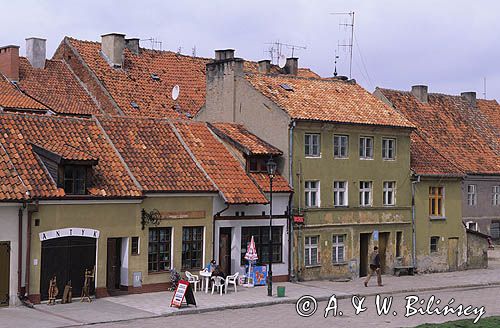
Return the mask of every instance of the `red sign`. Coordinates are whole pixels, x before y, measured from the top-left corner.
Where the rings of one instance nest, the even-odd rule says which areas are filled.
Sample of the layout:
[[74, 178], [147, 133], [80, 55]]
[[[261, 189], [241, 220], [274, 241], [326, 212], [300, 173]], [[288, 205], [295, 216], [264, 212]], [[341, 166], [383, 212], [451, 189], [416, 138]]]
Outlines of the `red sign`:
[[182, 280], [180, 280], [174, 293], [171, 301], [171, 305], [169, 306], [174, 306], [180, 308], [183, 300], [184, 298], [189, 285], [189, 282]]
[[304, 223], [304, 217], [302, 216], [294, 216], [294, 222], [297, 223]]

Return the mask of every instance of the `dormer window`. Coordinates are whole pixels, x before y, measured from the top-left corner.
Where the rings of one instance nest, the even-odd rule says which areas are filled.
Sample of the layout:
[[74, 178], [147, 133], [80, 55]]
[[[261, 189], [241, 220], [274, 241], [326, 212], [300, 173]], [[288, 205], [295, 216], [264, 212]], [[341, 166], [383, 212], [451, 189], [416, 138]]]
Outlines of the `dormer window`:
[[251, 172], [267, 172], [266, 159], [267, 158], [257, 157], [250, 157], [247, 159], [248, 171]]
[[86, 166], [80, 165], [67, 165], [63, 167], [64, 173], [64, 178], [63, 180], [64, 190], [66, 194], [81, 195], [86, 194], [87, 177], [87, 170]]

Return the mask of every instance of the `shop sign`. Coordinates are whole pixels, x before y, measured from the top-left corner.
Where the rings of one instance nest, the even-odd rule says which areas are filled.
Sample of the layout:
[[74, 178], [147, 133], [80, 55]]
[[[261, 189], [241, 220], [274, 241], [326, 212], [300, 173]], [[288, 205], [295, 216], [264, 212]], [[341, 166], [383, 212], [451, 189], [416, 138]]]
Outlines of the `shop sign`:
[[205, 211], [179, 211], [171, 212], [161, 211], [160, 214], [161, 214], [161, 218], [162, 220], [175, 219], [198, 219], [205, 218]]
[[88, 228], [80, 228], [74, 227], [72, 228], [66, 228], [48, 231], [43, 232], [39, 233], [40, 242], [41, 241], [52, 239], [66, 237], [72, 237], [70, 236], [78, 237], [99, 238], [100, 233], [99, 230]]

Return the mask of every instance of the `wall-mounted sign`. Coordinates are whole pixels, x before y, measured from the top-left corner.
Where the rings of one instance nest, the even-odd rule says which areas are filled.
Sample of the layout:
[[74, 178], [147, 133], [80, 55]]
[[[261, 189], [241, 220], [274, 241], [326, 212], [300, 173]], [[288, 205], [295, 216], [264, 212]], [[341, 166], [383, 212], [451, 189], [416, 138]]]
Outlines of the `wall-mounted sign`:
[[163, 220], [174, 219], [198, 219], [205, 218], [206, 214], [205, 215], [205, 211], [176, 211], [174, 212], [160, 212], [162, 221]]
[[66, 228], [48, 231], [43, 232], [39, 233], [40, 242], [41, 241], [58, 238], [67, 237], [72, 237], [70, 236], [78, 237], [99, 238], [99, 234], [100, 234], [99, 230], [88, 228], [81, 228], [74, 227], [70, 228]]
[[304, 217], [302, 216], [294, 216], [293, 218], [295, 223], [304, 223]]

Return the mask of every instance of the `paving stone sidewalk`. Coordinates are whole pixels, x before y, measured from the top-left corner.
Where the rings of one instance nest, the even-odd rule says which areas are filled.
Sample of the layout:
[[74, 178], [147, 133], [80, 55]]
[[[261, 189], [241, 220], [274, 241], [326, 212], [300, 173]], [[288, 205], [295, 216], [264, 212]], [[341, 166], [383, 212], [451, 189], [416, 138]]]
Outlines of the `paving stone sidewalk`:
[[191, 306], [180, 309], [169, 307], [173, 292], [162, 292], [121, 296], [98, 299], [91, 303], [81, 303], [77, 301], [70, 304], [60, 304], [53, 306], [42, 304], [38, 305], [33, 309], [22, 307], [0, 309], [0, 327], [27, 327], [34, 326], [42, 328], [49, 327], [77, 326], [87, 324], [127, 320], [163, 316], [215, 311], [232, 308], [242, 308], [262, 306], [281, 303], [294, 303], [303, 295], [312, 295], [319, 301], [328, 299], [334, 294], [339, 298], [349, 298], [353, 295], [367, 296], [381, 293], [386, 294], [406, 292], [411, 292], [491, 285], [500, 285], [500, 249], [490, 252], [490, 265], [489, 269], [463, 271], [399, 277], [383, 275], [383, 287], [376, 286], [376, 279], [372, 279], [370, 287], [363, 287], [363, 279], [357, 279], [347, 282], [314, 281], [294, 283], [275, 283], [274, 286], [282, 286], [286, 287], [286, 297], [278, 298], [275, 294], [272, 298], [267, 296], [267, 287], [244, 288], [239, 285], [237, 294], [230, 286], [228, 295], [206, 294], [202, 291], [198, 291], [195, 295], [198, 307]]

